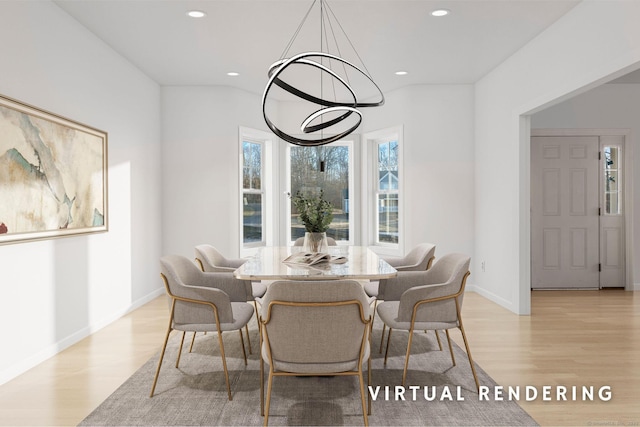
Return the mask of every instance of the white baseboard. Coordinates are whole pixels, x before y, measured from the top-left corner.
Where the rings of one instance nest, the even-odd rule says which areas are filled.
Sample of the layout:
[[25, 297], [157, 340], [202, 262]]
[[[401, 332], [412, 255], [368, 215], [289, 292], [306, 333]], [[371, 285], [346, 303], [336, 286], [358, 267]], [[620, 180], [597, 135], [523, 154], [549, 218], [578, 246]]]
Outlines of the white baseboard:
[[482, 296], [486, 298], [507, 309], [515, 314], [518, 314], [517, 309], [512, 302], [505, 299], [473, 284], [468, 284], [465, 289], [469, 291], [477, 293]]
[[64, 350], [74, 344], [114, 322], [123, 316], [151, 301], [166, 292], [164, 288], [160, 288], [135, 301], [127, 307], [121, 310], [115, 312], [109, 316], [99, 321], [87, 326], [49, 346], [35, 354], [26, 358], [4, 370], [0, 371], [0, 385], [4, 384]]

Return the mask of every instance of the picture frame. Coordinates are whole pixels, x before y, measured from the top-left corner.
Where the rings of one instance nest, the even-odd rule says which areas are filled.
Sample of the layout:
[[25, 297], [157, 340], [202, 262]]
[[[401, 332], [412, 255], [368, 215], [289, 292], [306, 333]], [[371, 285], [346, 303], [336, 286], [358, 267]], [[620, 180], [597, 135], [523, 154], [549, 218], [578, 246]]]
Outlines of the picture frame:
[[106, 132], [10, 98], [0, 95], [0, 245], [5, 244], [108, 231], [108, 136]]

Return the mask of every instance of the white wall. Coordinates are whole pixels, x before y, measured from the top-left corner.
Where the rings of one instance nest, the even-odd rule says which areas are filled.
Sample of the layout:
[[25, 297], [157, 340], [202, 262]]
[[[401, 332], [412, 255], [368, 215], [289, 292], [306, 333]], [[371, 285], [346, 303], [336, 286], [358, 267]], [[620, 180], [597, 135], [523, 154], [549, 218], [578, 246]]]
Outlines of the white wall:
[[[632, 163], [635, 171], [640, 165], [640, 150], [637, 146], [637, 139], [640, 134], [640, 84], [605, 84], [533, 115], [531, 119], [531, 127], [542, 129], [631, 129], [631, 135], [630, 140], [626, 141], [626, 146], [632, 156]], [[637, 289], [640, 278], [640, 206], [634, 203], [633, 230], [626, 230], [627, 239], [631, 239], [633, 247], [633, 276]], [[634, 173], [632, 181], [628, 181], [624, 184], [633, 189], [633, 201], [640, 200], [640, 171]]]
[[[224, 87], [167, 87], [163, 89], [163, 251], [192, 257], [194, 244], [211, 243], [230, 256], [237, 256], [239, 252], [238, 178], [239, 174], [238, 129], [240, 125], [265, 130], [259, 97], [236, 89]], [[359, 133], [397, 125], [404, 125], [404, 141], [406, 233], [406, 249], [422, 242], [431, 242], [437, 245], [437, 255], [449, 252], [462, 252], [473, 256], [474, 245], [473, 200], [473, 85], [453, 85], [449, 86], [416, 86], [389, 93], [384, 107], [366, 109]], [[287, 112], [301, 107], [296, 102], [282, 102], [274, 112], [285, 121], [291, 116]]]
[[[403, 153], [404, 168], [405, 250], [409, 250], [419, 243], [428, 242], [436, 244], [436, 257], [451, 252], [465, 253], [474, 258], [474, 190], [473, 186], [474, 168], [474, 144], [473, 140], [474, 94], [472, 85], [418, 85], [404, 88], [385, 94], [385, 105], [381, 107], [364, 109], [363, 133], [398, 125], [403, 125], [404, 146]], [[473, 271], [468, 283], [473, 284], [477, 272]]]
[[128, 310], [145, 302], [158, 293], [162, 286], [158, 278], [158, 261], [160, 245], [160, 92], [158, 86], [50, 1], [1, 1], [0, 7], [0, 93], [46, 110], [108, 132], [109, 192], [109, 229], [106, 233], [0, 246], [0, 334], [4, 338], [0, 356], [0, 384], [15, 376], [119, 317]]
[[163, 226], [163, 253], [193, 257], [195, 245], [206, 243], [216, 246], [221, 252], [230, 257], [239, 257], [239, 158], [238, 127], [243, 126], [266, 131], [266, 125], [262, 117], [260, 96], [230, 87], [211, 86], [207, 87], [162, 87], [162, 119], [163, 151], [162, 174]]
[[610, 77], [636, 67], [640, 59], [640, 2], [623, 0], [615, 2], [584, 1], [477, 83], [475, 95], [476, 163], [475, 185], [476, 237], [476, 271], [479, 262], [486, 261], [486, 271], [475, 276], [479, 292], [517, 313], [526, 314], [530, 312], [530, 296], [529, 139], [528, 118], [520, 117], [598, 85]]

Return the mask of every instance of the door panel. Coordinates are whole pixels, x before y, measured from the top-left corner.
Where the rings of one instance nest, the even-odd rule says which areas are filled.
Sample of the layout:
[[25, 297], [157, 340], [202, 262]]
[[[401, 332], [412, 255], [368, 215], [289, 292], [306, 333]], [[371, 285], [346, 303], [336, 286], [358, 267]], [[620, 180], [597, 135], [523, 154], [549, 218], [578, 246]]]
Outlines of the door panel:
[[599, 221], [598, 160], [599, 138], [595, 136], [579, 137], [531, 137], [531, 154], [532, 164], [531, 171], [532, 189], [531, 193], [532, 251], [532, 287], [537, 289], [564, 288], [599, 288]]

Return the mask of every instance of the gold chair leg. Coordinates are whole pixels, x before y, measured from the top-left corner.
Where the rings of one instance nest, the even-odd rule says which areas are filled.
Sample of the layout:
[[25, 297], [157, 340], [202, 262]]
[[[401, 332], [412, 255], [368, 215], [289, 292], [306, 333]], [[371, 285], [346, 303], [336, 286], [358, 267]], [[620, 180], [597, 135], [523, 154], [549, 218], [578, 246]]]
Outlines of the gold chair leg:
[[185, 334], [186, 336], [186, 331], [183, 331], [183, 332], [179, 349], [178, 353], [175, 367], [178, 368], [180, 360], [184, 342]]
[[261, 356], [260, 363], [260, 410], [261, 416], [265, 416], [264, 409], [264, 361]]
[[448, 330], [445, 330], [446, 336], [447, 336], [448, 344], [452, 361], [453, 366], [456, 366], [456, 363], [452, 347], [450, 336]]
[[249, 354], [252, 354], [252, 351], [250, 338], [249, 333], [248, 325], [249, 324], [245, 325], [246, 332], [248, 344], [249, 352]]
[[262, 330], [260, 322], [260, 318], [258, 314], [259, 313], [257, 303], [254, 299], [254, 301], [256, 312], [256, 322], [258, 327], [259, 337], [259, 345], [258, 354], [261, 355], [262, 343]]
[[389, 328], [389, 332], [388, 332], [386, 349], [385, 353], [384, 364], [386, 367], [389, 347], [392, 330], [392, 328]]
[[267, 427], [268, 425], [268, 420], [270, 404], [271, 395], [273, 378], [273, 367], [270, 366], [270, 368], [267, 387], [267, 393], [265, 407], [264, 422], [264, 426]]
[[169, 324], [165, 338], [163, 346], [158, 363], [152, 387], [150, 394], [150, 397], [153, 397], [160, 371], [167, 344], [170, 334], [172, 330], [171, 326], [172, 322], [172, 317], [169, 321]]
[[[369, 356], [367, 364], [368, 376], [367, 385], [371, 387], [371, 359]], [[371, 395], [369, 392], [369, 388], [367, 388], [368, 404], [368, 415], [371, 415], [371, 406], [372, 400]]]
[[189, 350], [189, 354], [190, 352], [191, 354], [192, 350], [195, 340], [197, 332], [194, 332], [192, 338]]
[[360, 386], [361, 401], [363, 413], [364, 423], [365, 426], [368, 426], [368, 411], [367, 406], [365, 402], [365, 397], [364, 393], [365, 393], [364, 381], [361, 369], [358, 373], [359, 384]]
[[244, 358], [245, 366], [247, 365], [247, 359], [244, 342], [242, 330], [243, 329], [239, 329], [240, 337], [241, 344]]
[[442, 346], [438, 331], [436, 330], [434, 330], [434, 332], [436, 336], [439, 347], [439, 350], [442, 351]]
[[375, 318], [378, 301], [376, 298], [374, 301], [373, 313], [371, 323], [372, 327], [374, 322], [375, 322]]
[[409, 336], [408, 341], [406, 355], [405, 359], [405, 363], [402, 381], [402, 386], [404, 386], [406, 381], [406, 378], [408, 367], [412, 342], [413, 332], [413, 328], [411, 328], [409, 332]]
[[[254, 297], [253, 302], [255, 311], [256, 321], [258, 324], [259, 333], [261, 332], [258, 318], [258, 308], [256, 299]], [[252, 354], [252, 350], [250, 341], [249, 337], [248, 324], [247, 327], [247, 333], [249, 344], [249, 353]], [[259, 349], [259, 355], [260, 353], [260, 347]]]
[[[386, 324], [383, 323], [382, 336], [381, 334], [380, 346], [379, 353], [382, 353], [384, 338], [386, 328]], [[387, 338], [388, 340], [388, 337]]]
[[222, 333], [219, 329], [217, 332], [218, 333], [218, 337], [221, 355], [225, 377], [228, 394], [228, 398], [230, 402], [232, 399], [230, 387], [229, 377], [228, 373], [224, 348], [222, 337]]
[[379, 353], [382, 353], [383, 344], [385, 331], [386, 327], [386, 324], [383, 323], [383, 327], [382, 334], [380, 342], [380, 346]]
[[480, 387], [475, 368], [466, 336], [460, 317], [458, 317], [459, 323], [459, 328], [462, 334], [463, 339], [465, 346], [467, 354], [476, 386], [479, 393], [479, 387]]

